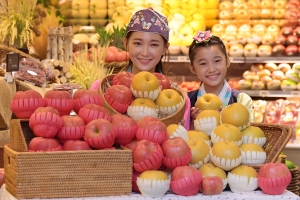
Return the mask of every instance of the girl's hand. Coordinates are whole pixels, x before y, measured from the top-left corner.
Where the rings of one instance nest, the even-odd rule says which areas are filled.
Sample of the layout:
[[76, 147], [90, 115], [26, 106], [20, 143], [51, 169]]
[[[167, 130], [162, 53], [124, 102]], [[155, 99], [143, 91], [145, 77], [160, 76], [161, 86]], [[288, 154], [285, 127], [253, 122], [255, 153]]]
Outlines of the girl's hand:
[[201, 111], [197, 108], [196, 107], [192, 107], [191, 110], [191, 116], [193, 120], [195, 120], [197, 116]]

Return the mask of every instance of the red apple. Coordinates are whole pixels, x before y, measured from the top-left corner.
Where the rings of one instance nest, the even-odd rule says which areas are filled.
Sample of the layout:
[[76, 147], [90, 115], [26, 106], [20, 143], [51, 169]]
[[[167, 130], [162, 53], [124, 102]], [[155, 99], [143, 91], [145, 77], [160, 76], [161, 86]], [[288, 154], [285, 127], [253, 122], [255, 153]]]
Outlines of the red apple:
[[222, 193], [223, 189], [223, 183], [222, 179], [218, 176], [206, 176], [202, 178], [201, 189], [204, 195], [217, 195]]
[[45, 102], [40, 93], [34, 90], [28, 90], [26, 91], [19, 91], [15, 93], [10, 103], [10, 108], [12, 111], [18, 118], [23, 119], [29, 119], [30, 117], [33, 113], [38, 107], [43, 107], [45, 106]]
[[286, 37], [284, 35], [280, 35], [276, 37], [278, 38], [275, 39], [275, 44], [287, 45], [286, 44]]
[[116, 114], [111, 117], [111, 122], [114, 127], [114, 129], [116, 133], [116, 143], [123, 145], [127, 144], [134, 140], [136, 137], [136, 133], [138, 128], [137, 123], [136, 121], [129, 117], [121, 114]]
[[170, 169], [174, 169], [176, 167], [186, 165], [190, 162], [192, 157], [190, 148], [186, 141], [180, 137], [175, 137], [173, 138], [167, 139], [167, 140], [163, 142], [161, 146], [164, 154], [163, 164], [168, 168]]
[[200, 171], [195, 168], [191, 166], [177, 166], [171, 173], [171, 180], [170, 187], [172, 191], [176, 194], [184, 196], [189, 196], [196, 195], [199, 191], [202, 179], [202, 177]]
[[63, 124], [62, 118], [60, 116], [59, 112], [55, 109], [51, 107], [41, 107], [36, 109], [29, 119], [29, 125], [33, 132], [36, 137], [44, 137], [51, 138], [55, 137], [59, 130], [62, 128]]
[[80, 109], [81, 108], [85, 105], [90, 103], [95, 104], [101, 106], [103, 105], [103, 99], [99, 92], [94, 90], [90, 90], [80, 89], [75, 92], [73, 96], [74, 102], [74, 107], [73, 109], [76, 114], [78, 114]]
[[148, 170], [156, 170], [160, 168], [162, 164], [163, 156], [163, 152], [159, 144], [148, 140], [141, 140], [137, 142], [135, 147], [133, 151], [133, 165], [134, 169], [138, 172], [142, 172]]
[[140, 193], [140, 191], [137, 185], [137, 176], [138, 178], [141, 173], [142, 172], [136, 172], [138, 171], [133, 170], [132, 185], [132, 191]]
[[298, 55], [298, 46], [296, 45], [291, 45], [287, 46], [285, 51], [286, 53], [286, 55], [290, 56], [294, 56]]
[[291, 173], [285, 164], [281, 163], [264, 163], [259, 170], [258, 177], [258, 185], [263, 191], [264, 192], [268, 194], [274, 194], [278, 195], [283, 193], [288, 185], [290, 184], [292, 178]]
[[281, 34], [286, 37], [293, 34], [293, 30], [294, 30], [292, 26], [285, 26], [281, 28]]
[[50, 90], [51, 91], [47, 91], [44, 96], [46, 106], [50, 106], [58, 110], [59, 111], [61, 116], [65, 115], [69, 115], [70, 113], [73, 109], [74, 105], [74, 101], [70, 93], [66, 91]]
[[126, 147], [125, 148], [133, 151], [138, 141], [139, 140], [134, 140], [129, 143], [122, 146]]
[[4, 168], [0, 168], [0, 189], [5, 182], [5, 173]]
[[62, 146], [61, 145], [58, 141], [57, 139], [51, 138], [37, 137], [35, 137], [29, 142], [28, 149], [30, 152], [43, 151], [58, 151], [62, 150]]
[[116, 134], [113, 129], [113, 125], [108, 121], [104, 119], [95, 119], [88, 123], [85, 128], [84, 141], [88, 143], [89, 145], [90, 146], [96, 149], [102, 149], [112, 147], [115, 141], [116, 135]]
[[105, 107], [95, 104], [90, 103], [85, 105], [79, 110], [78, 115], [80, 117], [84, 120], [86, 124], [92, 121], [92, 120], [99, 119], [105, 119], [109, 121], [111, 120], [111, 117], [109, 112]]
[[169, 79], [164, 75], [160, 73], [154, 72], [153, 74], [156, 76], [162, 88], [162, 90], [165, 89], [170, 89], [171, 87], [171, 83]]
[[272, 51], [272, 55], [276, 56], [280, 56], [285, 55], [285, 49], [286, 49], [284, 45], [281, 44], [277, 44], [273, 46]]
[[300, 37], [300, 26], [298, 26], [293, 30], [293, 34], [297, 36], [299, 39]]
[[68, 115], [65, 115], [61, 117], [63, 122], [63, 126], [62, 127], [58, 132], [56, 136], [56, 137], [60, 139], [71, 140], [82, 139], [84, 134], [85, 126], [85, 121], [80, 117], [76, 115], [72, 116]]
[[141, 140], [146, 139], [156, 143], [162, 144], [168, 137], [167, 128], [165, 124], [156, 118], [151, 116], [146, 116], [139, 120], [137, 124], [138, 125], [138, 129], [136, 135], [137, 140]]
[[91, 148], [85, 141], [79, 140], [67, 140], [63, 145], [63, 150], [66, 151], [81, 150], [91, 150]]
[[297, 45], [298, 41], [298, 37], [294, 35], [290, 35], [287, 37], [286, 44], [289, 45]]
[[129, 88], [130, 88], [134, 74], [130, 72], [129, 72], [124, 71], [120, 72], [115, 75], [114, 76], [112, 82], [113, 85], [124, 85], [128, 87]]
[[104, 96], [109, 105], [110, 105], [117, 111], [123, 114], [127, 112], [127, 109], [129, 105], [130, 105], [134, 98], [133, 97], [133, 93], [132, 95], [131, 89], [124, 85], [113, 85], [106, 90]]

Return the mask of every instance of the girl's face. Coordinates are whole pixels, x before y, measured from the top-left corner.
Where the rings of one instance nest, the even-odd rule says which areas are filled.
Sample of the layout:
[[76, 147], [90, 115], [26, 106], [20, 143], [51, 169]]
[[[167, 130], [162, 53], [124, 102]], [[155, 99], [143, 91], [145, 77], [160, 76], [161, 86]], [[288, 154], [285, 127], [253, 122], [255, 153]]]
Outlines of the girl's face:
[[129, 54], [131, 60], [133, 64], [132, 69], [132, 73], [135, 74], [141, 71], [145, 71], [154, 72], [156, 66], [161, 59], [161, 55], [162, 57], [166, 52], [169, 44], [166, 45], [165, 42], [160, 34], [147, 32], [143, 32], [135, 31], [130, 35], [129, 39], [124, 38], [125, 47], [126, 47]]
[[215, 93], [217, 96], [221, 90], [223, 86], [224, 81], [229, 63], [226, 58], [223, 52], [220, 50], [218, 45], [211, 45], [213, 46], [205, 47], [200, 47], [196, 49], [195, 59], [192, 62], [190, 66], [190, 70], [197, 75], [200, 80], [204, 85], [205, 89], [207, 93]]

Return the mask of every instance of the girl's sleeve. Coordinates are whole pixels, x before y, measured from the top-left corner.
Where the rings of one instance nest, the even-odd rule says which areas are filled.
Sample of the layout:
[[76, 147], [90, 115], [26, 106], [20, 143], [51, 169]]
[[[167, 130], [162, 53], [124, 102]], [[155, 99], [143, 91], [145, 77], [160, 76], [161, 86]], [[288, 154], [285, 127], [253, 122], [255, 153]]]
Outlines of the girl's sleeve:
[[89, 89], [90, 90], [94, 90], [98, 91], [98, 90], [101, 80], [97, 80], [93, 82]]
[[188, 96], [186, 96], [186, 105], [184, 115], [184, 125], [183, 125], [186, 129], [188, 132], [190, 128], [190, 113], [191, 105], [190, 100]]

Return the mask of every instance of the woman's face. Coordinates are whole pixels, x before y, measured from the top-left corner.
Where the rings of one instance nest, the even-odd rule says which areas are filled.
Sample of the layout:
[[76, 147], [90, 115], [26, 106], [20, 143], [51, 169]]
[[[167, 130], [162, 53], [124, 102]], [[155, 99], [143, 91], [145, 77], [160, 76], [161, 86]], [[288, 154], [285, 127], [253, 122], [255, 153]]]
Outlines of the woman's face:
[[137, 73], [141, 71], [145, 71], [154, 72], [156, 66], [161, 59], [161, 58], [165, 53], [168, 47], [160, 34], [156, 33], [144, 32], [135, 31], [130, 35], [129, 39], [124, 39], [125, 46], [127, 50], [129, 53], [130, 58], [133, 64], [132, 69], [132, 73], [136, 74]]

